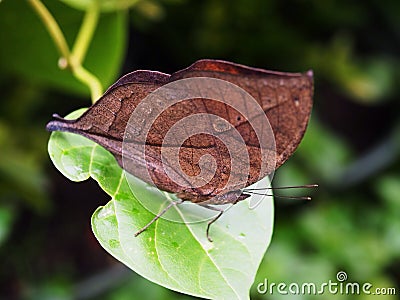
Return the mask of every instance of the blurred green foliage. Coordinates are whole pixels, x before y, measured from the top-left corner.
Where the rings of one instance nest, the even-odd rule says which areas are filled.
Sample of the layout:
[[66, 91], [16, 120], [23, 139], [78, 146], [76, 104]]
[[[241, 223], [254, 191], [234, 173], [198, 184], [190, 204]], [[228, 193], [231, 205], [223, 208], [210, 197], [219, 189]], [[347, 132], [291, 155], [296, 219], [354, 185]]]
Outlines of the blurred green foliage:
[[[0, 68], [5, 71], [19, 76], [29, 81], [48, 87], [62, 89], [67, 93], [75, 93], [87, 96], [89, 91], [84, 85], [76, 80], [70, 72], [65, 72], [58, 67], [59, 54], [41, 21], [26, 1], [5, 1], [0, 11], [1, 25], [5, 28], [12, 29], [12, 33], [0, 35], [0, 44], [8, 46], [0, 48]], [[112, 13], [103, 14], [98, 25], [93, 41], [86, 56], [85, 66], [99, 77], [100, 81], [105, 87], [112, 84], [121, 66], [126, 46], [127, 18], [126, 13], [120, 11]], [[71, 48], [82, 21], [83, 13], [73, 9], [57, 1], [47, 1], [46, 4], [60, 25]]]
[[[277, 173], [274, 181], [277, 186], [318, 182], [321, 188], [312, 192], [313, 201], [305, 203], [276, 200], [275, 233], [253, 288], [252, 299], [279, 299], [280, 295], [259, 295], [255, 287], [266, 278], [274, 282], [323, 282], [334, 280], [338, 271], [346, 270], [350, 281], [371, 282], [374, 287], [400, 287], [400, 140], [399, 98], [400, 60], [399, 54], [400, 40], [400, 2], [395, 0], [382, 1], [256, 0], [243, 1], [205, 0], [139, 0], [129, 11], [121, 10], [103, 13], [84, 65], [107, 86], [123, 73], [137, 69], [152, 69], [171, 73], [201, 58], [219, 58], [254, 66], [285, 71], [301, 71], [313, 68], [315, 75], [315, 106], [310, 127], [298, 151]], [[0, 251], [4, 262], [0, 274], [1, 293], [8, 299], [130, 299], [136, 298], [161, 299], [190, 298], [166, 290], [128, 272], [118, 281], [111, 282], [109, 276], [95, 282], [92, 294], [83, 292], [81, 282], [101, 274], [116, 263], [98, 248], [90, 231], [89, 217], [96, 207], [106, 203], [107, 196], [95, 193], [93, 186], [81, 184], [74, 186], [53, 170], [46, 152], [48, 135], [43, 128], [53, 112], [63, 114], [90, 104], [88, 92], [70, 73], [57, 69], [58, 53], [39, 19], [25, 1], [3, 0], [0, 4], [0, 85], [2, 92], [0, 107]], [[70, 43], [75, 37], [84, 13], [58, 1], [44, 1], [56, 18]], [[365, 299], [365, 295], [354, 296], [323, 295], [322, 298]], [[295, 299], [310, 299], [314, 297], [297, 295]]]

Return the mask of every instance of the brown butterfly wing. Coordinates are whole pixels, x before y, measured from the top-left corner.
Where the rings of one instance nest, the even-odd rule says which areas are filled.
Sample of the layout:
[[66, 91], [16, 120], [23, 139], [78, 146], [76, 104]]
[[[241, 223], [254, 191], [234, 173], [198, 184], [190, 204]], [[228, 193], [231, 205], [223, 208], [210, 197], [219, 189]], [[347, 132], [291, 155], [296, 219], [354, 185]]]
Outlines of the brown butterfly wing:
[[136, 71], [122, 77], [108, 89], [106, 93], [80, 117], [75, 120], [66, 120], [55, 115], [55, 119], [47, 124], [46, 128], [50, 131], [64, 131], [76, 133], [84, 136], [103, 146], [113, 154], [121, 165], [122, 145], [125, 128], [133, 111], [140, 101], [150, 93], [169, 81], [170, 75], [158, 72], [146, 71]]
[[[269, 173], [282, 164], [296, 149], [305, 131], [312, 106], [312, 74], [272, 72], [243, 66], [223, 61], [201, 60], [189, 67], [170, 76], [162, 73], [149, 71], [137, 71], [123, 77], [110, 87], [103, 97], [78, 119], [70, 121], [59, 118], [49, 123], [47, 127], [50, 131], [57, 130], [68, 131], [80, 134], [100, 144], [113, 153], [122, 167], [139, 178], [169, 192], [179, 193], [179, 197], [196, 202], [202, 202], [213, 196], [225, 193], [255, 182]], [[167, 109], [155, 120], [149, 133], [145, 138], [142, 135], [140, 122], [133, 129], [139, 131], [132, 140], [127, 139], [128, 151], [124, 153], [128, 163], [122, 163], [122, 145], [125, 129], [132, 113], [140, 102], [153, 91], [169, 82], [191, 77], [208, 77], [222, 79], [237, 85], [245, 90], [254, 97], [267, 115], [275, 135], [277, 150], [275, 160], [270, 167], [261, 172], [260, 146], [245, 117], [238, 118], [238, 112], [228, 105], [205, 99], [193, 99], [179, 103]], [[205, 173], [209, 172], [212, 179], [195, 188], [185, 188], [172, 179], [184, 180], [179, 170], [168, 162], [161, 164], [161, 146], [168, 131], [177, 121], [198, 113], [215, 114], [229, 121], [240, 133], [244, 138], [250, 159], [250, 172], [245, 174], [239, 170], [246, 169], [245, 165], [232, 168], [229, 152], [221, 141], [215, 136], [205, 134], [192, 136], [182, 144], [176, 143], [165, 145], [163, 149], [168, 152], [179, 147], [179, 164], [188, 176], [197, 175], [200, 170], [199, 161], [206, 154], [212, 155], [215, 159], [217, 166], [216, 170], [204, 168]], [[136, 140], [145, 140], [146, 161], [140, 159], [140, 148], [135, 145]], [[226, 185], [229, 176], [234, 176], [233, 184]], [[210, 128], [212, 122], [204, 122], [204, 126]], [[229, 135], [229, 132], [224, 132], [220, 135]], [[193, 183], [184, 182], [186, 186]], [[243, 153], [237, 153], [233, 155], [243, 155]]]
[[[313, 74], [311, 70], [306, 73], [289, 73], [269, 71], [261, 69], [249, 67], [229, 62], [217, 60], [201, 60], [196, 62], [186, 69], [177, 72], [171, 75], [170, 81], [192, 77], [209, 77], [221, 79], [232, 83], [247, 91], [259, 104], [267, 115], [275, 136], [276, 142], [276, 168], [282, 165], [293, 153], [297, 148], [305, 132], [308, 123], [312, 108], [313, 86]], [[234, 124], [235, 120], [229, 120]]]
[[[167, 83], [170, 76], [159, 72], [147, 71], [136, 71], [132, 73], [124, 76], [109, 88], [106, 93], [79, 118], [75, 120], [68, 120], [55, 116], [55, 120], [48, 123], [46, 127], [48, 131], [64, 131], [79, 134], [92, 140], [107, 149], [114, 155], [120, 166], [137, 177], [149, 183], [154, 184], [161, 189], [170, 192], [179, 192], [183, 189], [170, 180], [164, 170], [169, 166], [162, 166], [160, 158], [160, 151], [162, 143], [162, 136], [158, 135], [156, 131], [151, 132], [147, 138], [146, 153], [146, 160], [142, 160], [140, 154], [141, 148], [136, 146], [140, 146], [143, 139], [140, 133], [136, 136], [136, 140], [132, 142], [133, 147], [129, 147], [129, 152], [125, 153], [126, 161], [125, 166], [122, 157], [124, 134], [132, 113], [140, 102], [152, 92], [161, 86]], [[139, 126], [134, 129], [141, 133], [141, 129]], [[175, 176], [180, 176], [172, 168], [170, 172], [175, 172]], [[163, 127], [166, 124], [164, 120]]]

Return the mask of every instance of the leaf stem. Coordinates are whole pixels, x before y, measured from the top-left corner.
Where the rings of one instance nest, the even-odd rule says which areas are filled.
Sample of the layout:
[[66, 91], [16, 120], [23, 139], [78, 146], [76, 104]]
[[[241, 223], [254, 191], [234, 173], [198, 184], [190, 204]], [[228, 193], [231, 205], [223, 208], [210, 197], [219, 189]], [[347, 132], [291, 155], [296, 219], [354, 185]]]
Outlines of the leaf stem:
[[51, 14], [40, 0], [28, 0], [28, 1], [41, 19], [48, 31], [62, 57], [67, 60], [68, 64], [70, 64], [69, 60], [70, 58], [70, 53], [68, 45], [62, 32], [56, 21]]
[[91, 93], [92, 103], [93, 103], [97, 102], [95, 101], [100, 98], [103, 92], [102, 91], [102, 86], [98, 78], [82, 66], [83, 65], [77, 64], [72, 70], [73, 73], [76, 78], [89, 87]]
[[47, 8], [45, 6], [40, 0], [27, 0], [41, 19], [54, 42], [56, 47], [60, 54], [59, 67], [62, 69], [70, 68], [74, 77], [87, 86], [90, 90], [91, 98], [93, 103], [102, 95], [103, 89], [100, 80], [93, 74], [84, 68], [82, 64], [93, 36], [96, 27], [97, 27], [100, 11], [98, 1], [96, 0], [92, 2], [92, 6], [87, 10], [75, 43], [74, 45], [72, 54], [67, 43], [64, 35], [58, 24]]
[[87, 9], [81, 27], [79, 31], [72, 50], [72, 55], [74, 58], [74, 62], [81, 64], [84, 60], [89, 46], [98, 23], [100, 13], [99, 4], [97, 0], [91, 2], [91, 6]]

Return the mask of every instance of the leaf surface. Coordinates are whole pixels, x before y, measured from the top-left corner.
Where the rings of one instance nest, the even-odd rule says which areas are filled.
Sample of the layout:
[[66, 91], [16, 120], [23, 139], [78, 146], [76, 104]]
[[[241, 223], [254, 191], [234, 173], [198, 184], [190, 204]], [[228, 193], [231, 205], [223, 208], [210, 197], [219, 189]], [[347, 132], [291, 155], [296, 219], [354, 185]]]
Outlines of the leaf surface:
[[[136, 238], [133, 234], [153, 219], [154, 215], [143, 207], [141, 203], [133, 194], [127, 180], [130, 175], [123, 171], [108, 151], [83, 137], [71, 133], [53, 132], [49, 142], [49, 153], [54, 164], [66, 177], [74, 181], [82, 181], [92, 177], [111, 198], [110, 202], [96, 210], [92, 217], [93, 232], [103, 248], [117, 259], [142, 276], [169, 289], [204, 298], [233, 299], [248, 299], [249, 290], [254, 280], [258, 267], [271, 239], [273, 224], [273, 207], [271, 198], [266, 198], [254, 209], [249, 208], [249, 200], [242, 201], [226, 211], [222, 217], [211, 227], [210, 234], [215, 242], [209, 242], [206, 237], [207, 221], [187, 224], [183, 223], [190, 219], [191, 204], [183, 209], [174, 205], [169, 213], [176, 215], [172, 218], [181, 222], [176, 222], [160, 219]], [[143, 182], [141, 196], [158, 198], [160, 212], [171, 199]], [[78, 110], [67, 117], [73, 120], [85, 110]]]

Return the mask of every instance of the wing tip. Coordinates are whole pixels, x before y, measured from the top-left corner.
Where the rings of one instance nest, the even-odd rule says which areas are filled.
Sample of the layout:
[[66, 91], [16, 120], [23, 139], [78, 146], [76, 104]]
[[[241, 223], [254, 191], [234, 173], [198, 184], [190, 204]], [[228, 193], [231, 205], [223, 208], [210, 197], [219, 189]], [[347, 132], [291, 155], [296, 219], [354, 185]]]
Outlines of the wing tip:
[[46, 130], [50, 132], [57, 131], [60, 129], [59, 122], [55, 120], [54, 120], [47, 123], [46, 128]]
[[61, 117], [57, 114], [53, 114], [52, 116], [54, 119], [50, 121], [50, 122], [46, 124], [46, 130], [50, 132], [57, 131], [70, 131], [70, 126], [68, 126], [70, 123], [74, 121], [75, 120], [68, 120]]

